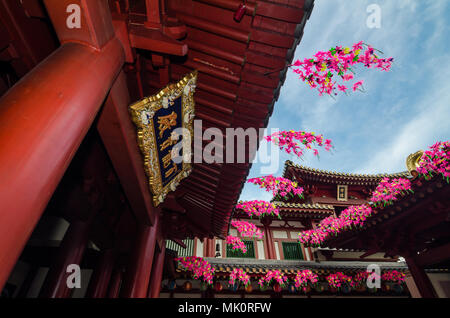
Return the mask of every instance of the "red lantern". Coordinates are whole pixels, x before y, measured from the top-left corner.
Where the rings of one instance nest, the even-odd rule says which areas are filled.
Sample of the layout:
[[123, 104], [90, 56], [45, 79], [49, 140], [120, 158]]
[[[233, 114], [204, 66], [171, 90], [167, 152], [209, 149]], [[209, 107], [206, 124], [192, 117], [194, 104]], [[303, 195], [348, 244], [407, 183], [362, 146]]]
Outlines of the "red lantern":
[[192, 283], [190, 281], [186, 281], [183, 285], [184, 290], [186, 291], [190, 291], [192, 288]]
[[235, 10], [234, 19], [235, 21], [240, 22], [245, 14], [246, 8], [245, 3], [241, 3], [236, 11]]
[[280, 283], [275, 283], [273, 287], [273, 289], [276, 293], [280, 293], [282, 291], [282, 287], [278, 284]]
[[214, 289], [217, 293], [218, 292], [222, 291], [223, 287], [221, 283], [220, 282], [216, 282], [214, 285]]

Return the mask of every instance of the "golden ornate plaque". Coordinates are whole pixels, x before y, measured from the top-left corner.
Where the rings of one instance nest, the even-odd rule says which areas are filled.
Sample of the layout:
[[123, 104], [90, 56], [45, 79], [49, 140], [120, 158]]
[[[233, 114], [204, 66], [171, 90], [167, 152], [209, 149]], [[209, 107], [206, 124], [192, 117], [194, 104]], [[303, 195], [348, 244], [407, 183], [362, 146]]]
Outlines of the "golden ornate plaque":
[[133, 104], [129, 108], [133, 122], [137, 127], [138, 143], [144, 158], [144, 167], [149, 180], [150, 189], [153, 195], [153, 202], [156, 207], [162, 203], [169, 192], [175, 190], [181, 180], [187, 177], [191, 172], [191, 151], [193, 136], [193, 123], [195, 112], [194, 94], [197, 80], [197, 70], [187, 75], [176, 84], [170, 84], [158, 93]]

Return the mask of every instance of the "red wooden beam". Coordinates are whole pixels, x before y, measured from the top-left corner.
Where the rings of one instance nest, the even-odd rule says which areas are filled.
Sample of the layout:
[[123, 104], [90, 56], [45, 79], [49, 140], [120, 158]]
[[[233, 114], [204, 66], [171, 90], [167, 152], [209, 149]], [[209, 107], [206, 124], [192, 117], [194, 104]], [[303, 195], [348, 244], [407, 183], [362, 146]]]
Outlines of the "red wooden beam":
[[423, 298], [436, 298], [436, 293], [432, 284], [429, 278], [423, 268], [417, 264], [414, 257], [405, 257], [406, 262], [416, 285], [420, 293]]
[[160, 0], [145, 0], [146, 6], [146, 17], [147, 15], [146, 27], [154, 27], [156, 28], [161, 26], [161, 15]]
[[450, 243], [446, 243], [448, 244], [440, 245], [442, 246], [432, 248], [416, 256], [415, 257], [415, 261], [418, 266], [428, 266], [436, 264], [447, 260], [450, 259]]
[[159, 298], [161, 287], [162, 278], [164, 269], [164, 263], [166, 246], [164, 241], [161, 249], [157, 255], [155, 255], [156, 257], [152, 270], [149, 289], [148, 296], [148, 298]]
[[[84, 43], [97, 49], [101, 49], [110, 39], [114, 37], [114, 30], [110, 10], [106, 0], [44, 0], [48, 12], [54, 26], [59, 39], [62, 44], [70, 42]], [[68, 28], [67, 22], [71, 13], [67, 13], [67, 9], [74, 5], [81, 7], [81, 15], [79, 27]]]
[[134, 249], [130, 258], [127, 270], [125, 273], [124, 282], [121, 291], [121, 296], [128, 298], [146, 298], [149, 284], [153, 261], [156, 243], [156, 239], [159, 223], [159, 215], [156, 215], [154, 225], [150, 227], [144, 225], [140, 226], [139, 230], [137, 234], [136, 241], [134, 245]]
[[129, 31], [130, 40], [132, 47], [143, 49], [155, 52], [173, 55], [182, 56], [186, 55], [188, 51], [188, 46], [180, 41], [175, 40], [158, 30], [148, 29], [142, 25], [130, 24]]
[[243, 56], [235, 54], [231, 52], [225, 51], [209, 45], [200, 42], [187, 39], [186, 40], [186, 41], [189, 46], [189, 48], [210, 55], [232, 62], [239, 65], [243, 65], [245, 60]]
[[249, 33], [236, 28], [233, 28], [200, 18], [192, 16], [179, 12], [177, 12], [176, 15], [180, 20], [190, 26], [215, 34], [235, 40], [240, 42], [247, 43], [250, 41], [250, 35]]

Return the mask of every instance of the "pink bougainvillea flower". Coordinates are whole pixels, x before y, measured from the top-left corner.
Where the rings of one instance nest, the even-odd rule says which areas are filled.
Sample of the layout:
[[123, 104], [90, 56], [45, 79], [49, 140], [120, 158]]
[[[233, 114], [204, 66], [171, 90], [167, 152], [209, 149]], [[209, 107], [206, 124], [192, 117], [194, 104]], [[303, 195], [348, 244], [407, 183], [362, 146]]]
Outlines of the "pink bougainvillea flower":
[[243, 238], [244, 237], [252, 238], [255, 237], [261, 239], [263, 238], [263, 234], [261, 230], [257, 228], [255, 224], [245, 221], [232, 220], [231, 225], [236, 228]]
[[253, 216], [260, 217], [267, 215], [273, 215], [279, 217], [279, 211], [278, 209], [273, 203], [265, 201], [258, 200], [255, 200], [251, 201], [243, 201], [236, 205], [236, 209], [240, 209], [248, 215], [248, 216], [253, 217]]
[[[327, 51], [318, 51], [313, 58], [295, 61], [291, 66], [296, 74], [299, 74], [299, 78], [313, 89], [317, 89], [320, 97], [324, 94], [335, 95], [340, 91], [345, 91], [344, 87], [338, 83], [338, 79], [344, 82], [350, 81], [354, 79], [353, 68], [358, 65], [362, 65], [367, 68], [372, 68], [379, 69], [383, 71], [389, 71], [393, 62], [393, 58], [382, 58], [378, 57], [374, 48], [361, 42], [356, 43], [350, 48], [344, 48], [340, 46], [334, 47]], [[354, 92], [363, 83], [360, 81], [353, 85]]]
[[312, 270], [304, 269], [306, 270], [298, 271], [294, 279], [294, 284], [296, 288], [301, 288], [305, 292], [309, 281], [312, 285], [318, 282], [318, 276], [311, 271]]
[[419, 162], [419, 166], [417, 168], [417, 172], [428, 181], [434, 174], [441, 174], [444, 179], [449, 183], [450, 179], [450, 144], [449, 140], [444, 142], [437, 142], [433, 145], [428, 148], [430, 149], [424, 152]]
[[348, 88], [344, 85], [338, 85], [338, 90], [341, 91], [346, 92]]
[[410, 180], [403, 178], [399, 178], [390, 180], [389, 178], [383, 178], [379, 184], [373, 192], [369, 202], [375, 206], [384, 206], [392, 204], [395, 201], [402, 195], [404, 195], [409, 192], [412, 192]]
[[278, 282], [281, 287], [284, 287], [288, 280], [288, 278], [282, 273], [278, 270], [269, 270], [265, 276], [261, 277], [258, 283], [260, 287], [263, 287], [264, 285], [269, 286], [274, 281]]
[[181, 266], [187, 271], [191, 271], [194, 279], [202, 279], [209, 284], [212, 284], [213, 279], [215, 270], [207, 261], [200, 257], [190, 256], [192, 257], [180, 257], [175, 259], [175, 261], [178, 261]]
[[355, 83], [354, 83], [353, 87], [353, 91], [356, 91], [361, 85], [362, 87], [363, 81], [359, 81]]
[[285, 198], [288, 194], [292, 197], [296, 195], [302, 198], [303, 188], [299, 187], [297, 183], [285, 178], [281, 177], [275, 177], [271, 175], [267, 176], [248, 179], [247, 182], [252, 183], [259, 186], [267, 191], [272, 193], [274, 197], [280, 196]]
[[227, 245], [231, 245], [233, 250], [240, 249], [244, 254], [247, 253], [247, 248], [243, 241], [238, 237], [231, 236], [227, 236], [226, 239], [226, 243]]
[[336, 272], [336, 273], [328, 275], [326, 278], [326, 279], [331, 287], [338, 289], [344, 285], [342, 284], [348, 284], [350, 287], [352, 284], [352, 278], [349, 276], [348, 276], [341, 272]]
[[317, 135], [313, 132], [295, 131], [292, 130], [288, 131], [282, 131], [274, 133], [272, 135], [264, 137], [268, 142], [272, 142], [278, 146], [282, 150], [289, 154], [292, 152], [298, 157], [301, 158], [303, 155], [304, 149], [312, 149], [315, 155], [318, 155], [318, 151], [314, 151], [313, 145], [324, 147], [326, 151], [330, 151], [332, 147], [332, 142], [328, 139], [324, 139], [323, 135]]
[[305, 245], [318, 246], [331, 236], [335, 236], [345, 230], [362, 227], [366, 219], [373, 214], [373, 209], [368, 205], [365, 204], [357, 206], [350, 206], [343, 211], [341, 213], [339, 217], [331, 216], [324, 219], [319, 223], [315, 229], [304, 231], [299, 234], [299, 241]]
[[342, 79], [345, 81], [349, 81], [353, 79], [354, 77], [354, 75], [352, 74], [347, 74], [343, 76], [342, 75]]
[[402, 272], [401, 272], [394, 270], [390, 270], [392, 271], [387, 271], [382, 274], [381, 277], [382, 280], [390, 282], [396, 282], [401, 283], [405, 281], [405, 279], [406, 275]]
[[236, 280], [241, 282], [246, 286], [250, 285], [250, 276], [241, 268], [234, 268], [229, 277], [229, 285], [234, 286], [236, 282]]

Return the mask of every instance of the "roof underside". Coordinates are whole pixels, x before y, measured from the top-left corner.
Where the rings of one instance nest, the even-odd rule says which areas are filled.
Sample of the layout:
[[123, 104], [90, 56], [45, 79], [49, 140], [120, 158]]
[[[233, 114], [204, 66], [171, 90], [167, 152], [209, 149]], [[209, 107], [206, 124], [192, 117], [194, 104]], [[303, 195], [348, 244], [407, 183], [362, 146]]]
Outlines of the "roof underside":
[[[363, 228], [346, 231], [325, 241], [322, 246], [363, 251], [378, 252], [384, 252], [390, 255], [405, 253], [401, 248], [406, 247], [413, 253], [444, 250], [448, 251], [450, 234], [449, 210], [450, 186], [440, 176], [436, 176], [431, 180], [426, 182], [417, 179], [413, 181], [413, 187], [414, 193], [402, 197], [392, 205], [378, 210], [374, 215], [367, 219]], [[436, 252], [436, 254], [445, 254]]]
[[[215, 127], [223, 131], [227, 128], [266, 127], [286, 75], [287, 65], [291, 64], [295, 50], [302, 37], [304, 26], [313, 6], [313, 0], [287, 0], [247, 2], [249, 10], [240, 23], [233, 20], [234, 9], [242, 2], [238, 1], [203, 1], [168, 1], [168, 15], [176, 16], [178, 20], [187, 26], [187, 37], [183, 41], [190, 47], [187, 56], [180, 59], [171, 59], [170, 78], [173, 82], [194, 69], [199, 71], [197, 90], [195, 95], [196, 109], [196, 118], [203, 121], [203, 129]], [[193, 208], [187, 209], [187, 213], [190, 220], [207, 228], [210, 234], [218, 236], [226, 235], [229, 220], [235, 204], [239, 197], [250, 167], [251, 157], [247, 148], [246, 163], [238, 164], [194, 163], [192, 174], [181, 184], [181, 189], [184, 193], [181, 200]], [[155, 71], [149, 60], [144, 64], [147, 74], [147, 85], [157, 90], [162, 84], [155, 81]], [[203, 142], [202, 149], [208, 144]], [[225, 156], [227, 149], [223, 150]]]

